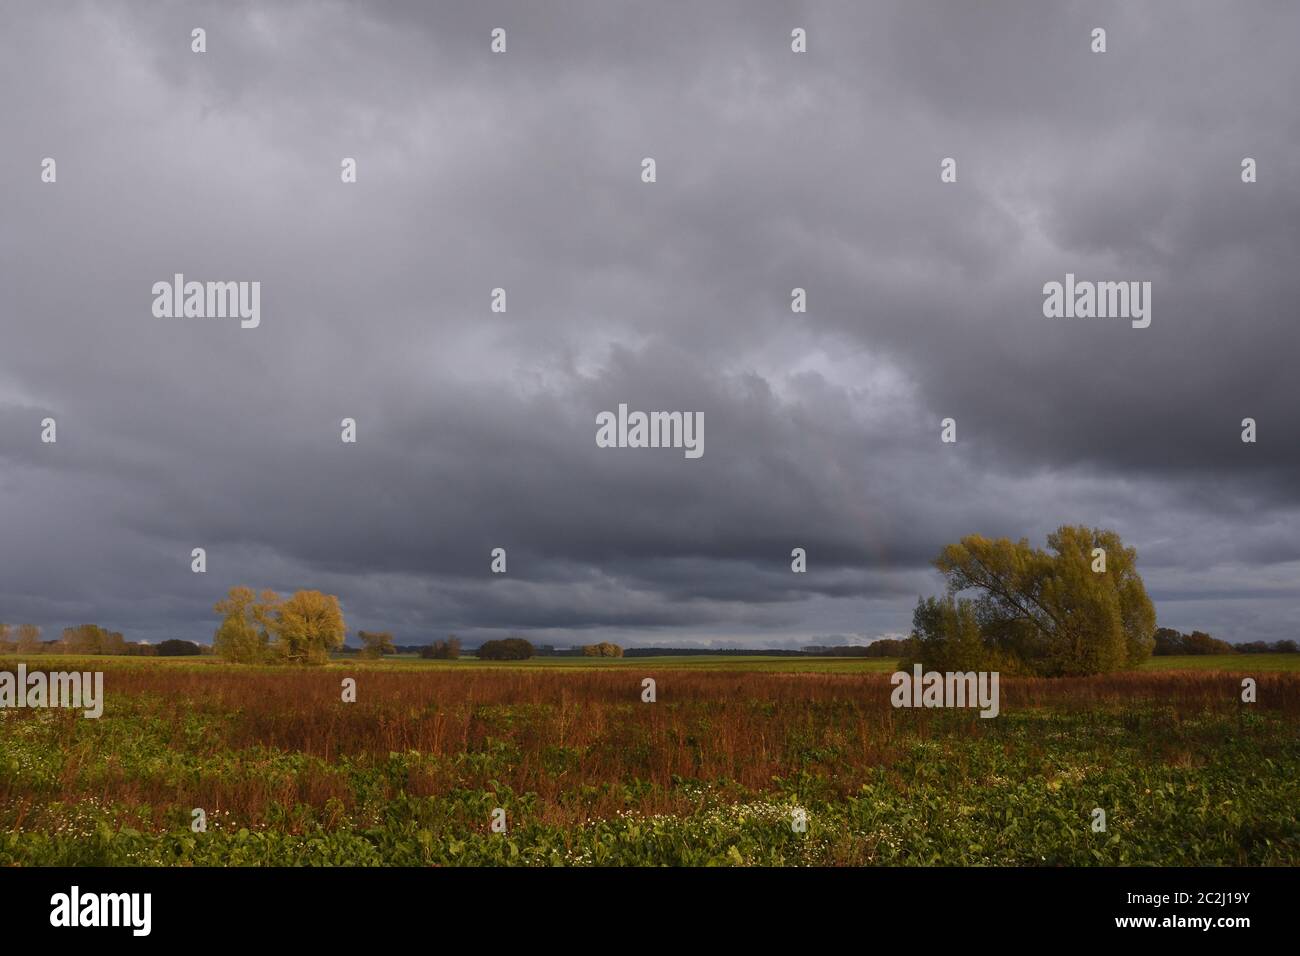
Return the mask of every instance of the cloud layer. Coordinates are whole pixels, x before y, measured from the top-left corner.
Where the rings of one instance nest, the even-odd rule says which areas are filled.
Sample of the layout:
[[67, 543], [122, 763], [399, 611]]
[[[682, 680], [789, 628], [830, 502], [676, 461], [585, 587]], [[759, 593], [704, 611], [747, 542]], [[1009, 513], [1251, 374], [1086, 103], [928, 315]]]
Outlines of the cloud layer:
[[[940, 587], [928, 563], [942, 545], [971, 532], [1036, 540], [1063, 522], [1111, 526], [1135, 547], [1162, 624], [1241, 640], [1293, 638], [1300, 611], [1300, 386], [1295, 375], [1300, 244], [1300, 121], [1289, 100], [1300, 84], [1300, 10], [1282, 4], [736, 3], [703, 4], [33, 4], [17, 10], [0, 40], [2, 343], [0, 369], [0, 620], [112, 626], [135, 638], [211, 638], [213, 602], [233, 583], [339, 593], [351, 628], [389, 628], [402, 643], [519, 631], [544, 642], [787, 644], [904, 632], [916, 597]], [[1043, 318], [1041, 287], [1067, 274], [1153, 282], [1153, 324]], [[262, 282], [262, 324], [152, 317], [150, 286], [174, 275]], [[704, 412], [706, 454], [596, 448], [595, 415], [618, 406]], [[508, 549], [509, 574], [489, 574], [491, 548]], [[939, 159], [957, 158], [958, 183], [940, 184]], [[1241, 157], [1258, 159], [1259, 183], [1240, 182]], [[791, 548], [807, 549], [809, 574], [790, 573]], [[58, 444], [38, 441], [43, 417], [58, 419]], [[341, 418], [358, 420], [358, 444], [339, 442]], [[190, 573], [191, 548], [207, 548], [208, 574]], [[1108, 53], [1089, 52], [1092, 27], [1108, 29]], [[793, 27], [808, 29], [809, 53], [790, 53]], [[358, 183], [340, 183], [342, 157], [358, 159]], [[1242, 417], [1258, 420], [1259, 443], [1240, 442]], [[45, 156], [58, 160], [58, 184], [39, 182]], [[489, 311], [492, 288], [508, 290], [508, 313]], [[489, 52], [489, 32], [507, 29], [507, 54]], [[794, 286], [808, 289], [808, 313], [790, 312]], [[945, 417], [957, 419], [957, 444], [938, 440]], [[639, 181], [644, 156], [656, 158], [658, 182]], [[189, 51], [195, 26], [206, 28], [208, 53]]]

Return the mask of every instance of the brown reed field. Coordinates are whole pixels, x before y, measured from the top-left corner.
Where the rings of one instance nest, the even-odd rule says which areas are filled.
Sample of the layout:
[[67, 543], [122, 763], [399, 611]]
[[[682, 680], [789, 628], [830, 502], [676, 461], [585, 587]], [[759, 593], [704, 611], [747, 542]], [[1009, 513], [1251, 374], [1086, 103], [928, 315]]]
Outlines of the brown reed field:
[[[104, 670], [104, 715], [95, 721], [70, 710], [0, 711], [0, 862], [19, 864], [630, 864], [1292, 864], [1300, 860], [1295, 810], [1300, 793], [1300, 673], [1257, 672], [1257, 702], [1241, 702], [1241, 674], [1218, 671], [1144, 671], [1075, 679], [1004, 678], [999, 716], [985, 720], [974, 710], [893, 708], [887, 673], [713, 670], [634, 660], [619, 668], [472, 666], [340, 662], [311, 669], [100, 659], [28, 661], [31, 668]], [[656, 681], [656, 701], [641, 700], [645, 676]], [[356, 680], [356, 702], [343, 701], [343, 679]], [[504, 834], [489, 825], [498, 808], [506, 822]], [[1094, 829], [1097, 808], [1106, 811], [1106, 830]]]

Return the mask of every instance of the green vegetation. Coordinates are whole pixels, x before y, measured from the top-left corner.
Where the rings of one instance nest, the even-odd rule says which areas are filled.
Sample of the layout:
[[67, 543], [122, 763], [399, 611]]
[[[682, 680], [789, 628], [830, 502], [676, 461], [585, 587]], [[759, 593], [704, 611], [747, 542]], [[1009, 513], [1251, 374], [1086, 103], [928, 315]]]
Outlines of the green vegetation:
[[363, 659], [378, 659], [386, 655], [391, 655], [395, 653], [395, 649], [392, 635], [387, 632], [375, 632], [359, 631], [358, 636], [363, 646], [359, 656]]
[[160, 642], [156, 647], [156, 656], [165, 657], [172, 657], [183, 656], [196, 657], [201, 656], [202, 650], [199, 645], [189, 641], [170, 639]]
[[[653, 671], [662, 669], [742, 672], [821, 673], [849, 674], [862, 673], [889, 674], [901, 668], [903, 662], [897, 659], [823, 656], [805, 658], [756, 654], [748, 656], [715, 655], [653, 656], [626, 658], [553, 657], [511, 661], [486, 661], [473, 657], [446, 660], [426, 659], [416, 655], [393, 655], [379, 661], [365, 661], [361, 667], [414, 671], [434, 669], [518, 669], [601, 670], [608, 669]], [[1140, 671], [1169, 671], [1192, 670], [1247, 674], [1281, 672], [1300, 672], [1300, 654], [1279, 653], [1151, 657], [1141, 665]], [[67, 669], [102, 669], [108, 662], [96, 655], [61, 655], [55, 661], [16, 654], [0, 654], [0, 666], [9, 666], [21, 659], [34, 665]], [[197, 666], [201, 668], [220, 667], [222, 662], [212, 658], [150, 659], [137, 661], [128, 658], [111, 661], [113, 670], [135, 666], [148, 668]], [[347, 671], [359, 658], [334, 658], [329, 669]]]
[[[299, 591], [283, 600], [274, 591], [264, 590], [259, 596], [249, 587], [232, 587], [227, 597], [216, 604], [214, 610], [222, 619], [214, 637], [214, 649], [224, 660], [235, 663], [254, 664], [274, 661], [297, 664], [320, 664], [327, 661], [331, 652], [343, 647], [346, 629], [338, 598], [318, 591]], [[373, 647], [367, 641], [367, 649], [378, 655], [383, 653], [382, 643]]]
[[583, 646], [582, 650], [584, 656], [588, 657], [605, 658], [618, 658], [623, 656], [623, 650], [621, 646], [608, 642], [599, 642], [599, 643]]
[[[1048, 536], [1049, 551], [1033, 548], [1025, 538], [1017, 542], [972, 535], [944, 548], [933, 564], [947, 577], [948, 595], [918, 601], [906, 666], [918, 663], [928, 670], [949, 671], [984, 670], [1052, 677], [1108, 673], [1137, 667], [1153, 653], [1156, 614], [1136, 568], [1136, 550], [1124, 547], [1115, 531], [1064, 526]], [[975, 599], [954, 596], [971, 590], [979, 594]]]
[[451, 661], [425, 660], [410, 656], [390, 658], [385, 665], [418, 669], [444, 666], [454, 669], [478, 668], [489, 669], [600, 670], [613, 669], [634, 671], [669, 667], [673, 669], [708, 671], [810, 673], [888, 673], [897, 669], [897, 661], [889, 658], [763, 656], [758, 654], [749, 656], [713, 655], [622, 657], [534, 657], [529, 659], [500, 661], [471, 657]]
[[1160, 671], [1186, 670], [1217, 671], [1248, 674], [1283, 671], [1288, 672], [1300, 672], [1300, 654], [1286, 653], [1270, 654], [1249, 654], [1174, 656], [1154, 657], [1143, 664], [1143, 670]]
[[[1300, 863], [1300, 679], [1293, 672], [1297, 654], [1151, 659], [1140, 673], [1065, 679], [1005, 678], [1001, 717], [986, 721], [966, 711], [897, 711], [888, 706], [890, 660], [552, 658], [513, 662], [395, 660], [334, 662], [321, 667], [241, 666], [194, 658], [63, 658], [46, 666], [104, 669], [107, 707], [101, 720], [86, 720], [66, 711], [0, 710], [0, 865], [527, 865], [816, 864], [1171, 865]], [[1259, 681], [1259, 704], [1242, 706], [1233, 670], [1250, 672]], [[638, 702], [642, 675], [658, 680], [658, 703]], [[338, 688], [343, 676], [357, 678], [357, 704], [342, 704]], [[510, 830], [493, 835], [487, 823], [494, 807], [506, 809]], [[1107, 832], [1094, 834], [1089, 825], [1093, 807], [1107, 810]], [[205, 809], [207, 832], [192, 832], [193, 808]], [[797, 809], [808, 815], [805, 834], [790, 826]]]
[[420, 649], [419, 656], [424, 659], [445, 660], [454, 660], [459, 659], [461, 651], [461, 641], [455, 635], [451, 635], [447, 640], [436, 640], [432, 644]]
[[482, 660], [505, 661], [514, 661], [530, 659], [534, 656], [535, 648], [528, 640], [516, 637], [510, 637], [499, 640], [490, 640], [485, 642], [477, 649], [476, 656]]

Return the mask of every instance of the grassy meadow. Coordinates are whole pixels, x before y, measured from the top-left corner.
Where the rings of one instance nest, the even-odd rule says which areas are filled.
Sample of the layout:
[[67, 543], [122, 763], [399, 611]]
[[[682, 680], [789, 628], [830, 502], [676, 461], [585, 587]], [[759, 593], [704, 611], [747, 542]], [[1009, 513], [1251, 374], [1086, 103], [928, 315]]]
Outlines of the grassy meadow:
[[[98, 721], [64, 710], [0, 710], [0, 865], [1192, 865], [1300, 863], [1300, 677], [1296, 655], [1234, 655], [1216, 658], [1155, 658], [1139, 672], [1080, 679], [1003, 679], [1000, 717], [981, 720], [975, 711], [894, 709], [889, 701], [892, 660], [702, 657], [605, 659], [547, 658], [518, 663], [345, 660], [314, 668], [246, 667], [199, 659], [37, 657], [28, 668], [105, 671], [105, 709]], [[1241, 675], [1258, 681], [1258, 703], [1240, 703]], [[495, 808], [505, 809], [507, 831], [494, 834], [488, 825]], [[644, 676], [657, 680], [657, 702], [640, 701]], [[341, 682], [356, 679], [356, 703], [342, 702]], [[1106, 832], [1092, 830], [1094, 807], [1106, 810]], [[206, 813], [206, 833], [191, 829], [195, 807]], [[806, 816], [806, 833], [791, 826], [799, 810]]]

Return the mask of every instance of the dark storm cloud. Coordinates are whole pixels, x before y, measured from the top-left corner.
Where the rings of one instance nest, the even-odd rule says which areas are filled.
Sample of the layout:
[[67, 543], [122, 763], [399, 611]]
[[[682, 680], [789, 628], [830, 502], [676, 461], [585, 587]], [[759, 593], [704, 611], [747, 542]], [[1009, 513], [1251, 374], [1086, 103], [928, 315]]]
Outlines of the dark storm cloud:
[[[641, 643], [823, 643], [906, 631], [914, 598], [940, 586], [927, 563], [943, 544], [971, 532], [1035, 540], [1063, 522], [1111, 526], [1137, 548], [1163, 624], [1241, 639], [1292, 637], [1300, 562], [1300, 447], [1294, 363], [1300, 121], [1280, 92], [1297, 88], [1297, 10], [1277, 4], [1061, 5], [1022, 3], [19, 5], [0, 42], [4, 350], [0, 355], [0, 618], [61, 626], [93, 619], [144, 638], [210, 636], [212, 602], [234, 583], [338, 592], [352, 627], [389, 627], [401, 641], [521, 630], [558, 645], [592, 632]], [[263, 324], [152, 318], [150, 285], [178, 271], [190, 278], [261, 280]], [[596, 448], [595, 414], [619, 405], [704, 412], [705, 455]], [[1064, 277], [1153, 281], [1153, 324], [1043, 318], [1041, 286]], [[509, 575], [488, 574], [490, 548], [508, 548]], [[1110, 53], [1088, 53], [1091, 27], [1107, 27]], [[792, 27], [809, 29], [810, 54], [788, 52]], [[1239, 183], [1243, 155], [1260, 160], [1260, 183]], [[38, 182], [41, 157], [59, 160], [58, 185]], [[341, 157], [358, 158], [359, 183], [339, 184]], [[958, 158], [958, 184], [938, 183], [942, 156]], [[59, 419], [58, 445], [37, 441], [46, 414]], [[510, 52], [489, 54], [488, 32], [506, 27]], [[791, 287], [808, 288], [809, 313], [790, 313]], [[940, 445], [939, 421], [957, 418], [959, 443]], [[338, 441], [341, 418], [358, 419], [358, 445]], [[209, 574], [189, 573], [194, 546], [209, 550]], [[493, 287], [508, 289], [508, 314], [487, 311]], [[807, 548], [809, 574], [790, 573], [791, 548]], [[657, 159], [659, 182], [639, 183], [641, 157]], [[1238, 441], [1245, 416], [1259, 420], [1259, 444]], [[193, 26], [207, 28], [209, 53], [188, 51]]]

